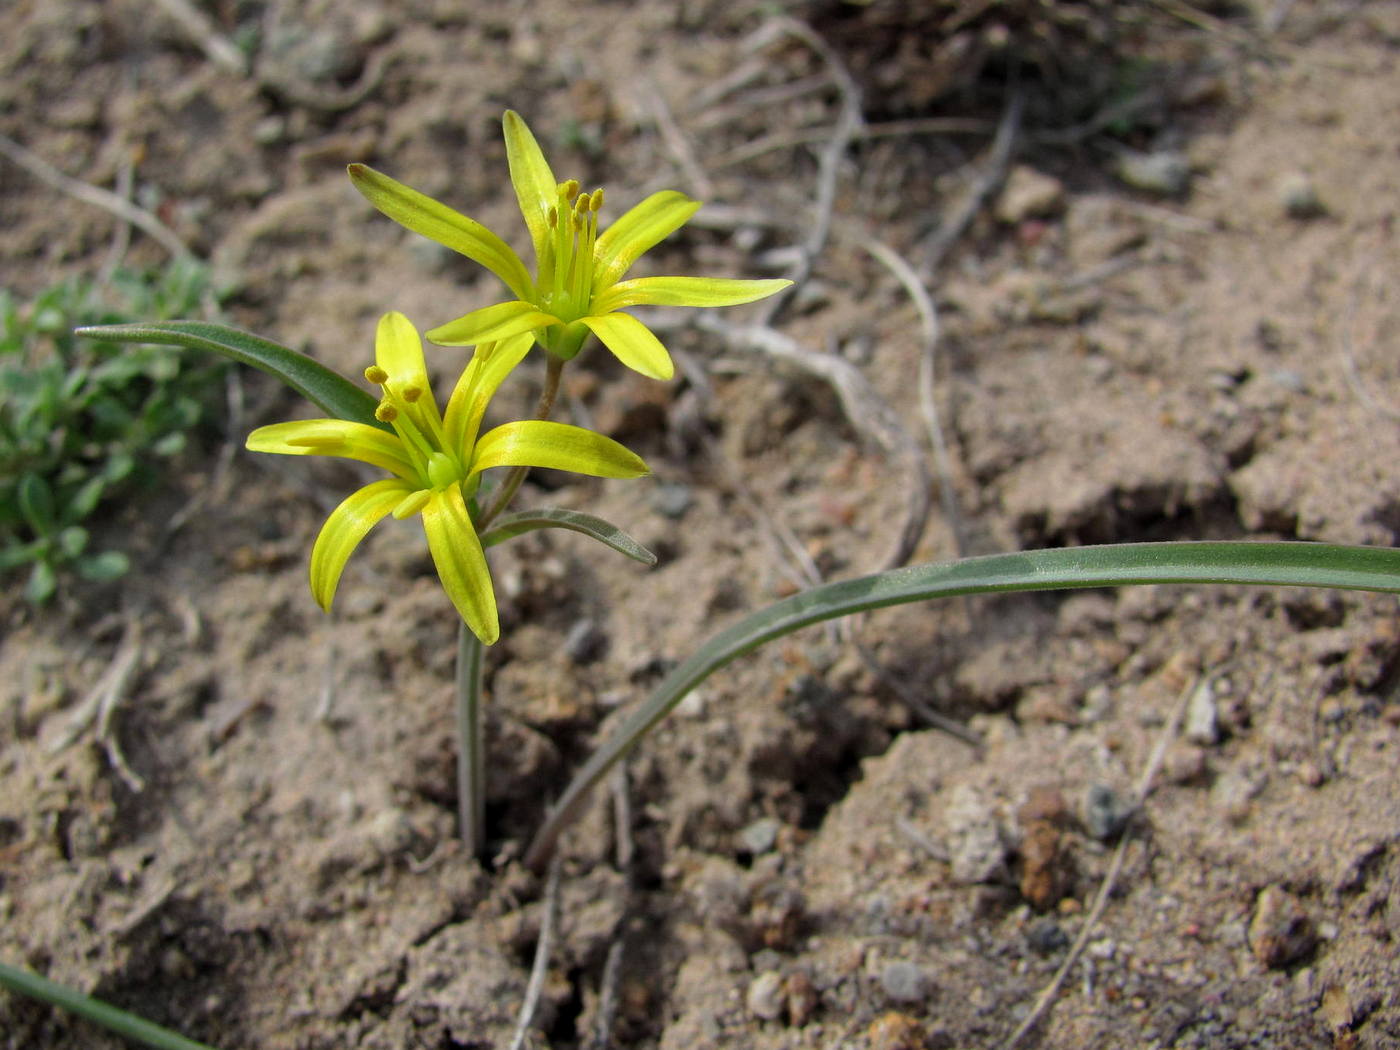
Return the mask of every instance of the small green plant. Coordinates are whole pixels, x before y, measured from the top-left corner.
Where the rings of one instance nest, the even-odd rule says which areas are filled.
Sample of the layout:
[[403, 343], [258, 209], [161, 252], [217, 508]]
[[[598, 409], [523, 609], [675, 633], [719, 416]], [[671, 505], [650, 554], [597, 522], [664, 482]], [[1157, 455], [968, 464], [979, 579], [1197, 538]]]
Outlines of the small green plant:
[[153, 274], [119, 270], [101, 285], [89, 278], [69, 278], [21, 304], [7, 290], [0, 290], [0, 574], [30, 569], [25, 593], [30, 602], [41, 603], [53, 596], [66, 572], [94, 581], [112, 580], [127, 572], [129, 556], [116, 549], [93, 551], [89, 527], [95, 515], [151, 475], [151, 462], [170, 459], [185, 448], [189, 437], [209, 415], [210, 396], [222, 366], [150, 344], [123, 349], [73, 334], [77, 326], [199, 314], [211, 294], [207, 268], [191, 259], [177, 259]]

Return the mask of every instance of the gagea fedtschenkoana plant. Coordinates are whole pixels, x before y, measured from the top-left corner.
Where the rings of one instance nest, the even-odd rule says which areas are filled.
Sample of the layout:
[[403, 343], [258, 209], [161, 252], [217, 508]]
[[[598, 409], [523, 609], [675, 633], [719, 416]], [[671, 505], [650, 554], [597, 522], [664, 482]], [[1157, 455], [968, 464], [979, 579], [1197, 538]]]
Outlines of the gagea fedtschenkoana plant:
[[[383, 518], [421, 516], [433, 562], [460, 617], [458, 692], [461, 829], [474, 853], [482, 853], [483, 797], [479, 698], [483, 647], [500, 633], [484, 548], [534, 528], [561, 527], [587, 534], [641, 561], [650, 556], [615, 526], [576, 511], [552, 508], [500, 517], [530, 466], [547, 466], [607, 477], [635, 477], [647, 471], [639, 457], [602, 435], [548, 421], [563, 368], [594, 334], [624, 365], [661, 380], [674, 373], [669, 352], [643, 323], [623, 310], [637, 305], [718, 306], [751, 302], [779, 291], [790, 282], [669, 276], [622, 279], [635, 261], [692, 217], [699, 203], [671, 190], [651, 195], [600, 232], [601, 189], [583, 193], [577, 181], [558, 182], [523, 119], [509, 111], [503, 119], [511, 181], [535, 251], [534, 274], [502, 238], [471, 219], [361, 164], [349, 168], [356, 187], [386, 216], [485, 265], [503, 281], [514, 298], [458, 317], [428, 332], [430, 341], [476, 348], [441, 412], [429, 384], [418, 333], [404, 315], [389, 312], [379, 322], [375, 363], [364, 376], [382, 391], [379, 397], [292, 349], [222, 325], [184, 321], [112, 326], [81, 331], [92, 338], [165, 344], [219, 353], [274, 374], [334, 418], [261, 427], [248, 438], [249, 449], [286, 454], [341, 456], [368, 462], [391, 475], [353, 492], [331, 513], [312, 549], [310, 575], [315, 600], [329, 608], [344, 566], [364, 536]], [[1221, 542], [1124, 544], [1061, 550], [1024, 551], [907, 568], [826, 584], [749, 614], [700, 646], [627, 716], [566, 787], [524, 856], [527, 866], [540, 869], [592, 786], [695, 687], [718, 668], [763, 644], [823, 620], [902, 603], [962, 595], [1155, 583], [1222, 583], [1325, 587], [1400, 593], [1400, 550], [1318, 544]], [[197, 1047], [139, 1019], [0, 962], [0, 983], [82, 1014], [155, 1047]], [[478, 433], [489, 399], [536, 342], [547, 351], [547, 373], [536, 417]], [[482, 474], [495, 466], [510, 470], [483, 499]]]
[[[641, 561], [650, 557], [617, 527], [579, 512], [555, 508], [500, 517], [529, 466], [550, 466], [610, 477], [634, 477], [646, 471], [641, 459], [601, 435], [547, 421], [563, 368], [593, 334], [626, 365], [652, 377], [672, 375], [671, 356], [649, 328], [623, 310], [640, 305], [720, 306], [754, 301], [787, 287], [787, 281], [686, 277], [623, 277], [642, 255], [687, 222], [700, 205], [674, 190], [654, 193], [600, 232], [601, 189], [584, 193], [576, 181], [559, 182], [524, 120], [507, 111], [504, 126], [510, 179], [536, 255], [534, 273], [503, 239], [474, 220], [363, 165], [350, 165], [351, 180], [376, 208], [402, 224], [484, 265], [502, 280], [514, 298], [461, 316], [427, 332], [430, 340], [477, 347], [441, 415], [428, 383], [417, 332], [403, 315], [389, 313], [380, 323], [376, 363], [365, 376], [383, 392], [380, 398], [291, 349], [223, 326], [185, 322], [117, 326], [86, 331], [95, 337], [212, 350], [274, 374], [336, 418], [276, 425], [253, 432], [248, 446], [258, 451], [345, 456], [370, 462], [391, 474], [351, 494], [328, 519], [311, 552], [311, 584], [317, 602], [328, 608], [346, 561], [365, 534], [385, 517], [421, 515], [434, 562], [462, 623], [459, 725], [465, 752], [480, 742], [473, 715], [461, 714], [479, 698], [480, 646], [498, 637], [496, 610], [483, 548], [533, 528], [563, 527], [587, 534]], [[809, 623], [891, 604], [969, 593], [1099, 586], [1138, 582], [1245, 582], [1400, 591], [1400, 553], [1390, 549], [1240, 543], [1119, 545], [1066, 551], [1033, 551], [901, 570], [815, 589], [753, 614], [708, 643], [680, 666], [597, 753], [565, 791], [527, 857], [537, 866], [589, 787], [705, 677], [734, 657]], [[477, 436], [487, 401], [536, 342], [547, 351], [547, 376], [535, 419], [509, 423]], [[462, 825], [479, 844], [480, 793], [462, 808]], [[493, 467], [510, 467], [506, 478], [482, 492], [481, 474]], [[479, 777], [481, 763], [468, 754], [465, 764]]]

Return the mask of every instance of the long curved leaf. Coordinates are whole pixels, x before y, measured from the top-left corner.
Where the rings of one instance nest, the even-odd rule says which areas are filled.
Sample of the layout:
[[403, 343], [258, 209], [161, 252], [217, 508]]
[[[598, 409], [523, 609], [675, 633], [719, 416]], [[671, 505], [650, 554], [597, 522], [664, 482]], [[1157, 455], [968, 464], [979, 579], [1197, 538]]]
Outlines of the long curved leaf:
[[298, 351], [226, 325], [211, 322], [172, 321], [78, 328], [75, 334], [99, 340], [170, 345], [220, 354], [273, 375], [335, 418], [362, 423], [386, 430], [392, 429], [375, 418], [376, 399], [356, 384]]
[[656, 564], [656, 556], [621, 529], [598, 516], [556, 507], [520, 512], [502, 516], [480, 537], [483, 547], [490, 547], [522, 534], [544, 528], [561, 528], [581, 533], [595, 539], [623, 555], [648, 566]]
[[209, 1046], [184, 1037], [170, 1030], [22, 968], [0, 962], [0, 986], [66, 1010], [128, 1039], [134, 1040], [157, 1050], [212, 1050]]
[[559, 835], [578, 811], [592, 786], [701, 681], [733, 660], [767, 642], [817, 622], [892, 605], [962, 595], [1020, 591], [1040, 591], [1140, 584], [1242, 584], [1320, 587], [1400, 593], [1400, 549], [1300, 543], [1190, 542], [1110, 545], [1022, 552], [916, 566], [813, 588], [755, 612], [712, 637], [699, 651], [675, 668], [587, 762], [567, 788], [530, 846], [525, 863], [538, 870], [546, 863]]

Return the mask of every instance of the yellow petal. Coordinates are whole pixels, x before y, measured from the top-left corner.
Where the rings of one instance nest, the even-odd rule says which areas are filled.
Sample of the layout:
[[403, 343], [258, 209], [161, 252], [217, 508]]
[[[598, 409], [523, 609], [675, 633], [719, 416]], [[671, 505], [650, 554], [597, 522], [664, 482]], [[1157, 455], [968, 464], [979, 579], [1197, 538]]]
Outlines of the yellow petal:
[[650, 196], [622, 215], [599, 237], [595, 247], [595, 265], [593, 288], [603, 290], [615, 283], [640, 256], [686, 223], [702, 204], [676, 191], [661, 191]]
[[642, 459], [614, 440], [592, 431], [558, 422], [532, 420], [508, 423], [489, 431], [477, 443], [471, 469], [472, 474], [497, 466], [533, 466], [565, 470], [600, 477], [633, 478], [650, 472]]
[[476, 440], [481, 420], [489, 402], [503, 380], [528, 352], [534, 344], [533, 334], [527, 332], [503, 341], [479, 345], [460, 377], [448, 403], [444, 416], [444, 427], [449, 448], [465, 461], [470, 459], [470, 451]]
[[468, 627], [484, 644], [491, 645], [499, 636], [497, 608], [486, 559], [458, 485], [434, 492], [422, 512], [424, 527], [433, 561], [445, 590]]
[[247, 437], [246, 446], [250, 451], [294, 455], [330, 455], [369, 463], [409, 480], [417, 477], [399, 436], [368, 425], [344, 420], [322, 419], [279, 423], [257, 428]]
[[351, 164], [348, 169], [352, 182], [376, 209], [407, 228], [466, 256], [491, 270], [520, 298], [530, 298], [534, 292], [533, 282], [526, 267], [512, 248], [483, 225], [427, 196], [363, 164]]
[[445, 346], [467, 346], [506, 339], [515, 335], [560, 323], [558, 319], [539, 310], [529, 303], [517, 300], [485, 307], [429, 331], [426, 336], [433, 342]]
[[624, 365], [651, 378], [666, 380], [674, 375], [674, 367], [666, 348], [646, 326], [634, 317], [623, 313], [610, 313], [587, 317], [580, 319]]
[[310, 563], [310, 583], [313, 597], [324, 610], [329, 610], [345, 565], [353, 552], [370, 529], [392, 511], [413, 489], [411, 485], [397, 479], [386, 479], [367, 486], [353, 493], [332, 512], [322, 528], [313, 547]]
[[792, 284], [788, 279], [751, 280], [692, 277], [648, 277], [619, 282], [593, 301], [591, 311], [601, 314], [627, 307], [641, 305], [703, 307], [729, 306], [756, 301], [774, 294]]
[[557, 206], [557, 181], [536, 140], [523, 119], [513, 111], [506, 111], [503, 121], [506, 148], [511, 180], [535, 249], [537, 263], [543, 258], [550, 236], [548, 213], [551, 207]]
[[422, 349], [422, 341], [416, 329], [405, 315], [396, 311], [384, 314], [379, 320], [376, 337], [376, 363], [386, 373], [397, 394], [404, 395], [406, 391], [416, 389], [418, 393], [411, 402], [404, 398], [396, 404], [406, 410], [420, 431], [434, 432], [441, 427], [441, 420], [431, 388]]

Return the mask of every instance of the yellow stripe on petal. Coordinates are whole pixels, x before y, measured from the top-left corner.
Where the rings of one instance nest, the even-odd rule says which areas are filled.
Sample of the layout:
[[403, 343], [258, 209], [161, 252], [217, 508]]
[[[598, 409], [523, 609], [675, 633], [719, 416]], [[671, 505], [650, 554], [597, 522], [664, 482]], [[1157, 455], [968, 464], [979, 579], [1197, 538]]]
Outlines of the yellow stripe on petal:
[[702, 205], [676, 191], [667, 190], [653, 194], [626, 212], [599, 237], [595, 247], [594, 289], [605, 289], [620, 279], [629, 267], [643, 254], [686, 223]]
[[386, 516], [414, 489], [406, 483], [395, 479], [386, 479], [367, 486], [353, 493], [332, 512], [319, 533], [312, 550], [309, 573], [312, 595], [323, 610], [329, 610], [345, 565], [351, 555], [367, 533]]
[[415, 479], [416, 474], [400, 439], [395, 435], [365, 424], [350, 421], [323, 419], [279, 423], [257, 428], [247, 437], [246, 446], [250, 451], [292, 455], [331, 455], [369, 463], [409, 480]]
[[443, 490], [435, 491], [422, 512], [424, 527], [433, 561], [445, 590], [470, 630], [486, 645], [493, 644], [500, 637], [497, 608], [486, 559], [458, 486], [454, 485]]
[[460, 377], [448, 403], [444, 416], [444, 427], [448, 449], [466, 461], [476, 440], [481, 420], [489, 402], [501, 383], [534, 345], [533, 334], [525, 333], [503, 341], [480, 345]]
[[529, 466], [559, 469], [598, 477], [633, 478], [650, 473], [644, 461], [618, 442], [590, 430], [557, 422], [530, 420], [505, 424], [490, 431], [478, 441], [470, 472], [474, 474], [496, 466]]
[[534, 285], [527, 269], [513, 249], [485, 226], [425, 195], [363, 164], [350, 164], [348, 171], [354, 187], [379, 211], [409, 229], [456, 251], [490, 269], [520, 298], [530, 298], [534, 292]]
[[645, 277], [618, 283], [593, 301], [591, 312], [601, 314], [627, 307], [643, 305], [696, 307], [716, 307], [736, 305], [756, 301], [774, 294], [791, 285], [792, 281], [785, 279], [749, 280], [695, 277]]
[[523, 217], [529, 230], [535, 250], [537, 265], [543, 258], [551, 235], [548, 220], [549, 208], [556, 206], [558, 197], [557, 181], [536, 140], [523, 119], [515, 111], [507, 111], [502, 119], [510, 175]]
[[624, 365], [651, 378], [667, 380], [674, 375], [674, 367], [666, 348], [646, 326], [634, 317], [623, 313], [610, 313], [587, 317], [580, 319]]
[[468, 346], [505, 339], [528, 331], [561, 323], [558, 318], [542, 312], [529, 303], [517, 300], [485, 307], [429, 331], [426, 337], [433, 342], [445, 346]]

